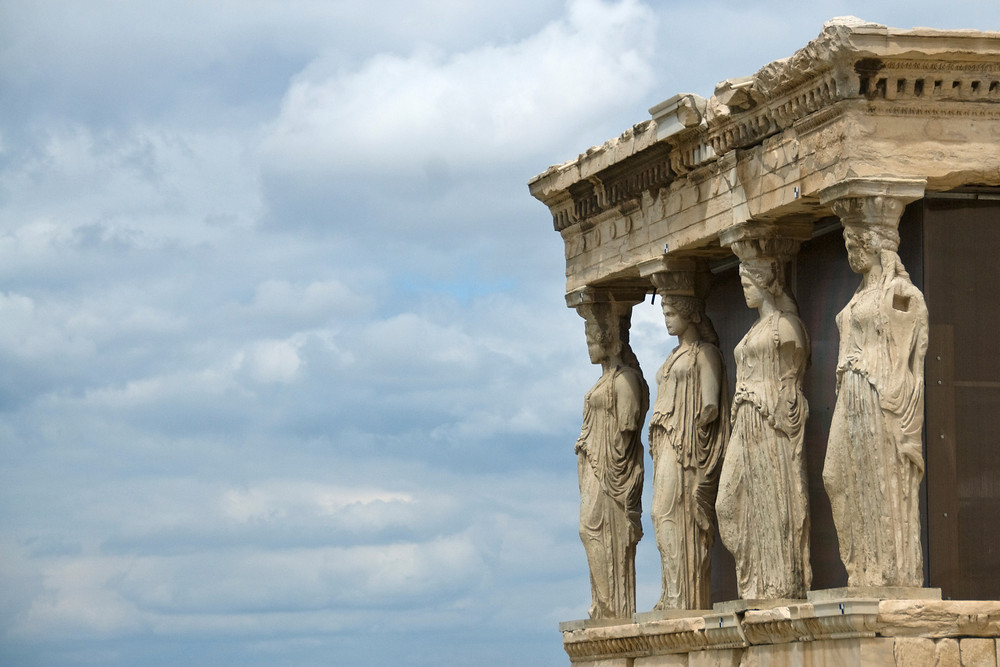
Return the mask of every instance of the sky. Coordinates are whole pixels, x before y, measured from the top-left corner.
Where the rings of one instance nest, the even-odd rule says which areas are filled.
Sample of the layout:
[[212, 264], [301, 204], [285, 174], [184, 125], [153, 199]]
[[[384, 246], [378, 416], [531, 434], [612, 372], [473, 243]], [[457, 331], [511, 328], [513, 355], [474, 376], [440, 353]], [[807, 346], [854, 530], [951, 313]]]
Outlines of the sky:
[[[469, 1], [173, 0], [0, 0], [0, 663], [12, 665], [566, 665], [557, 623], [585, 617], [590, 595], [586, 561], [577, 533], [578, 493], [574, 447], [585, 393], [601, 373], [588, 360], [581, 319], [564, 305], [564, 249], [546, 208], [528, 194], [528, 179], [648, 118], [648, 108], [681, 91], [710, 96], [717, 81], [747, 75], [807, 44], [832, 16], [852, 15], [896, 27], [1000, 29], [997, 0], [735, 1], [543, 0]], [[633, 314], [632, 338], [648, 381], [673, 346], [656, 306], [646, 303]], [[638, 608], [650, 609], [659, 595], [659, 558], [647, 516], [637, 558]]]

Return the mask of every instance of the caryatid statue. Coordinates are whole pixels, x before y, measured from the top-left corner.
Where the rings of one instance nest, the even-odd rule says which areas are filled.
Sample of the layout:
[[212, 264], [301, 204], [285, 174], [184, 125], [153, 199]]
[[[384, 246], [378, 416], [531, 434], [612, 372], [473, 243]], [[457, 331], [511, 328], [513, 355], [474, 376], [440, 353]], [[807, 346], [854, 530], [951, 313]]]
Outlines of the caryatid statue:
[[851, 587], [922, 586], [923, 580], [918, 490], [923, 475], [922, 436], [924, 392], [923, 367], [928, 341], [928, 315], [923, 296], [912, 283], [896, 252], [899, 242], [897, 226], [906, 203], [923, 195], [923, 181], [884, 180], [880, 181], [853, 180], [825, 190], [820, 196], [842, 220], [850, 268], [863, 276], [859, 288], [836, 319], [840, 340], [837, 367], [837, 399], [832, 419], [823, 475], [838, 535], [841, 556]]
[[649, 429], [649, 445], [653, 466], [653, 490], [651, 516], [662, 565], [662, 594], [654, 609], [711, 609], [711, 553], [717, 525], [715, 507], [721, 464], [729, 432], [728, 384], [717, 333], [705, 312], [705, 298], [710, 277], [706, 263], [697, 263], [693, 260], [674, 260], [673, 264], [687, 270], [664, 270], [649, 275], [660, 296], [667, 332], [677, 338], [678, 344], [656, 374], [657, 392]]
[[730, 245], [741, 261], [739, 272], [747, 305], [758, 310], [759, 317], [734, 350], [737, 373], [736, 387], [732, 405], [732, 431], [722, 469], [716, 506], [721, 538], [735, 559], [739, 594], [744, 599], [804, 598], [811, 583], [808, 498], [803, 440], [808, 408], [801, 383], [810, 358], [810, 342], [785, 280], [785, 266], [798, 250], [798, 241], [781, 235], [771, 226], [749, 223], [724, 233], [720, 241]]
[[592, 592], [592, 602], [589, 612], [592, 619], [617, 618], [630, 620], [635, 612], [635, 547], [641, 537], [641, 500], [643, 480], [643, 451], [640, 433], [649, 404], [649, 391], [628, 341], [631, 307], [641, 299], [621, 301], [605, 291], [592, 290], [569, 294], [566, 299], [586, 319], [585, 330], [591, 362], [602, 366], [601, 377], [585, 396], [582, 431], [576, 443], [581, 500], [579, 533], [588, 559]]

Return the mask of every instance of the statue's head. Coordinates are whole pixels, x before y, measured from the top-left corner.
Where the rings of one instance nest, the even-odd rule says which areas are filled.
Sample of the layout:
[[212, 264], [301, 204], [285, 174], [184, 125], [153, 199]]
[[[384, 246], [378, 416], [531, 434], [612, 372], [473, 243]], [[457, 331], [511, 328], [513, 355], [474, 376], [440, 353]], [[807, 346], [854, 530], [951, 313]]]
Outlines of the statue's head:
[[619, 358], [622, 354], [623, 340], [621, 333], [621, 325], [619, 313], [609, 304], [594, 303], [579, 308], [585, 319], [585, 331], [591, 363], [600, 363], [607, 359]]
[[664, 295], [661, 299], [661, 303], [667, 330], [669, 334], [680, 337], [689, 327], [697, 327], [701, 322], [704, 312], [704, 300], [695, 297], [672, 295]]
[[776, 264], [773, 260], [763, 259], [756, 259], [748, 261], [741, 262], [739, 272], [747, 305], [752, 308], [759, 308], [765, 300], [774, 302], [777, 297], [783, 294], [783, 287], [779, 278]]
[[876, 263], [880, 262], [881, 253], [885, 251], [894, 252], [898, 249], [899, 237], [896, 228], [884, 225], [847, 224], [844, 230], [845, 245], [848, 253], [848, 258], [852, 271], [863, 274], [868, 273]]

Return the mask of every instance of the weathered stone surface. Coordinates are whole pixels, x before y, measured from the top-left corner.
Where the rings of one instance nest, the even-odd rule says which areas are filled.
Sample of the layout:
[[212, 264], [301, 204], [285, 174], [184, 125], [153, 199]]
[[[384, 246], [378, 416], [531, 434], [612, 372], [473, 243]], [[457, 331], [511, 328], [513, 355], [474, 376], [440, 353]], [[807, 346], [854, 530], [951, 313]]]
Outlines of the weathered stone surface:
[[771, 609], [777, 607], [786, 607], [803, 603], [807, 600], [795, 598], [770, 598], [768, 599], [740, 599], [717, 602], [713, 604], [713, 611], [716, 613], [736, 613], [748, 610], [754, 610]]
[[1000, 637], [1000, 601], [927, 601], [887, 600], [879, 602], [879, 633], [884, 635], [901, 636], [925, 636], [930, 637], [963, 636]]
[[705, 628], [704, 633], [706, 646], [713, 649], [736, 648], [745, 647], [749, 643], [745, 635], [740, 616], [735, 613], [714, 613], [705, 616]]
[[811, 636], [817, 639], [828, 638], [835, 639], [853, 637], [875, 637], [878, 617], [878, 602], [874, 600], [846, 600], [813, 603], [811, 617], [807, 606], [799, 606], [799, 613]]
[[997, 664], [996, 644], [996, 640], [983, 638], [964, 638], [959, 641], [960, 648], [961, 666], [966, 667], [992, 666]]
[[744, 654], [740, 667], [838, 667], [860, 665], [867, 667], [896, 667], [898, 663], [894, 660], [892, 639], [851, 639], [819, 641], [749, 647]]
[[949, 667], [960, 664], [960, 649], [958, 640], [950, 638], [944, 638], [936, 641], [935, 652], [935, 666], [940, 667]]
[[814, 590], [807, 593], [807, 599], [813, 603], [837, 600], [854, 599], [885, 600], [891, 599], [920, 600], [942, 600], [940, 588], [908, 587], [860, 586], [839, 588]]
[[715, 649], [691, 653], [688, 657], [688, 667], [739, 667], [744, 653], [744, 649]]
[[701, 618], [703, 615], [713, 613], [710, 609], [703, 610], [691, 609], [664, 609], [660, 610], [653, 610], [646, 612], [637, 612], [634, 617], [635, 623], [649, 623], [654, 621], [684, 619], [694, 617]]
[[705, 625], [705, 618], [698, 616], [685, 618], [669, 619], [662, 621], [656, 621], [645, 624], [641, 627], [641, 632], [651, 653], [655, 654], [676, 653], [686, 653], [705, 646], [706, 640], [704, 631]]
[[689, 665], [897, 665], [906, 667], [923, 665], [996, 664], [996, 639], [987, 633], [999, 634], [996, 621], [1000, 612], [1000, 602], [935, 601], [919, 600], [902, 601], [846, 600], [796, 604], [740, 613], [708, 614], [640, 623], [598, 625], [588, 621], [589, 627], [563, 631], [564, 647], [574, 664], [589, 665], [594, 661], [615, 658], [636, 659], [636, 664], [657, 665], [652, 659], [661, 656], [686, 656]]
[[576, 664], [585, 665], [587, 667], [633, 667], [634, 663], [632, 659], [626, 658], [607, 658], [603, 659], [600, 659], [578, 663]]
[[563, 633], [563, 646], [573, 663], [588, 664], [592, 661], [608, 659], [620, 659], [631, 658], [644, 652], [640, 627], [631, 623], [617, 626], [598, 627], [572, 631]]
[[778, 607], [773, 609], [763, 610], [750, 610], [745, 613], [743, 620], [743, 627], [745, 636], [750, 644], [777, 644], [801, 641], [811, 639], [807, 628], [796, 607]]
[[689, 662], [687, 654], [672, 654], [646, 657], [638, 657], [634, 660], [633, 667], [689, 667]]
[[901, 637], [894, 639], [893, 648], [895, 663], [899, 665], [905, 665], [915, 667], [933, 667], [935, 663], [936, 650], [934, 640], [921, 637]]

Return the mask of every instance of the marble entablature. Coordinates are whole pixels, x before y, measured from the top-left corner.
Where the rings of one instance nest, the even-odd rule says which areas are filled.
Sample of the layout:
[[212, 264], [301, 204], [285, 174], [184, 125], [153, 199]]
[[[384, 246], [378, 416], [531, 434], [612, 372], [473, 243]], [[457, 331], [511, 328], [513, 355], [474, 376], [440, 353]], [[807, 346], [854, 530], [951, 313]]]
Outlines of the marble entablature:
[[555, 228], [565, 241], [567, 292], [589, 285], [640, 279], [638, 265], [666, 254], [725, 256], [730, 253], [716, 242], [720, 231], [748, 220], [786, 222], [817, 219], [831, 214], [820, 200], [820, 191], [851, 178], [924, 179], [926, 191], [946, 191], [965, 185], [1000, 185], [1000, 32], [950, 31], [926, 29], [900, 30], [848, 18], [828, 22], [819, 37], [789, 58], [769, 64], [750, 77], [724, 81], [710, 100], [691, 94], [678, 95], [651, 109], [652, 119], [634, 125], [619, 136], [533, 178], [529, 184], [530, 193], [549, 207]]

